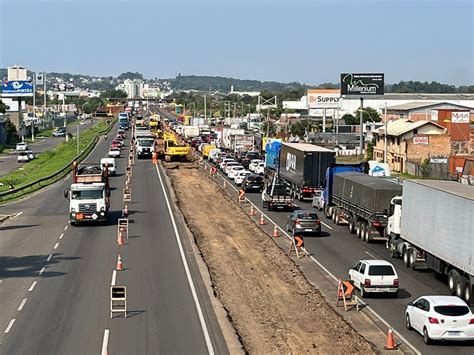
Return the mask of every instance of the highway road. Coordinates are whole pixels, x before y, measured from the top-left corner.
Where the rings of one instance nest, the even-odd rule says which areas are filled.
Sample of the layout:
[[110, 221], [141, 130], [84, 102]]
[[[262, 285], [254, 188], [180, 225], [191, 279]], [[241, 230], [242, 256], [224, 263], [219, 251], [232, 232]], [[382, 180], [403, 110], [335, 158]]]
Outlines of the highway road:
[[[132, 204], [130, 208], [130, 233], [125, 246], [117, 246], [116, 221], [121, 214], [126, 158], [118, 159], [119, 176], [111, 178], [111, 224], [102, 226], [69, 226], [67, 215], [68, 201], [62, 197], [70, 182], [70, 178], [54, 185], [30, 198], [1, 208], [9, 213], [22, 213], [2, 226], [0, 245], [0, 297], [2, 304], [0, 315], [0, 354], [97, 354], [106, 349], [111, 354], [191, 353], [196, 354], [214, 353], [225, 354], [228, 350], [214, 312], [183, 227], [171, 204], [171, 215], [166, 201], [167, 189], [161, 185], [162, 175], [148, 160], [136, 161], [132, 183]], [[111, 320], [109, 312], [110, 287], [112, 283], [127, 286], [129, 314], [127, 318], [117, 314]], [[85, 163], [97, 163], [108, 149], [108, 142], [101, 140]], [[124, 271], [114, 272], [119, 252], [122, 257]], [[187, 261], [187, 273], [182, 257]], [[191, 278], [192, 290], [187, 276]]]
[[[0, 154], [0, 177], [6, 175], [12, 171], [22, 166], [22, 164], [17, 162], [18, 152], [14, 151], [8, 154]], [[49, 150], [53, 148], [60, 143], [64, 141], [65, 137], [47, 137], [49, 138], [40, 139], [36, 138], [34, 143], [27, 143], [32, 151], [36, 153], [40, 153]], [[78, 126], [81, 132], [86, 129], [90, 128], [94, 124], [87, 120], [85, 124]], [[68, 125], [68, 129], [75, 137], [76, 133], [76, 124]]]
[[[401, 259], [391, 259], [384, 243], [366, 243], [349, 233], [347, 226], [335, 225], [330, 219], [326, 219], [322, 212], [317, 212], [322, 222], [322, 237], [308, 236], [304, 238], [306, 248], [310, 254], [334, 275], [343, 279], [348, 277], [348, 269], [355, 265], [358, 260], [365, 259], [384, 259], [393, 263], [399, 276], [400, 282], [400, 289], [398, 298], [394, 299], [389, 296], [377, 295], [364, 298], [364, 302], [377, 312], [381, 317], [398, 331], [413, 345], [420, 351], [427, 354], [444, 354], [448, 353], [463, 354], [473, 354], [474, 342], [464, 343], [451, 342], [447, 343], [438, 343], [432, 346], [426, 346], [423, 342], [422, 337], [414, 331], [408, 331], [405, 326], [404, 319], [404, 313], [407, 304], [422, 295], [449, 295], [449, 290], [445, 281], [437, 279], [433, 273], [427, 272], [414, 271], [405, 267]], [[290, 212], [267, 211], [262, 208], [261, 193], [247, 193], [246, 197], [284, 230], [286, 230], [286, 224]], [[312, 209], [310, 202], [297, 202], [299, 208]], [[228, 178], [228, 184], [233, 184]], [[222, 173], [218, 173], [223, 177]]]

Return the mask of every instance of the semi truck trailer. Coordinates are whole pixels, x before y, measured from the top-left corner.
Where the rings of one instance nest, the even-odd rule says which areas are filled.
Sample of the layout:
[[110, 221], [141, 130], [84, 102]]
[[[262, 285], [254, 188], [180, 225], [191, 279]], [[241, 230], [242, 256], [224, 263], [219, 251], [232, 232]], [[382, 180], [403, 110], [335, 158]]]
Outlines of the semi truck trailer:
[[387, 245], [392, 257], [401, 257], [405, 265], [414, 269], [429, 269], [440, 275], [446, 277], [451, 293], [463, 298], [473, 306], [474, 264], [474, 187], [451, 181], [411, 180], [406, 180], [403, 185], [403, 196], [394, 197], [391, 202], [391, 214], [389, 218], [387, 231], [388, 239]]

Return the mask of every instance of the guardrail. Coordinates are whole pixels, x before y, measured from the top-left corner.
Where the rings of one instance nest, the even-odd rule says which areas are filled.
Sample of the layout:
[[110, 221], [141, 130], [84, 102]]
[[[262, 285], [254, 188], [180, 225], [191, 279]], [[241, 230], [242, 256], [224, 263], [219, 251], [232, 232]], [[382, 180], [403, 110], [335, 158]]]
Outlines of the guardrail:
[[76, 161], [79, 163], [86, 158], [93, 149], [99, 140], [100, 135], [107, 133], [112, 129], [115, 124], [117, 120], [115, 118], [109, 125], [106, 129], [99, 131], [90, 144], [77, 156], [70, 162], [62, 168], [54, 173], [50, 175], [34, 181], [19, 187], [2, 192], [0, 192], [0, 204], [11, 199], [30, 193], [34, 192], [55, 182], [63, 178], [71, 171], [73, 162]]

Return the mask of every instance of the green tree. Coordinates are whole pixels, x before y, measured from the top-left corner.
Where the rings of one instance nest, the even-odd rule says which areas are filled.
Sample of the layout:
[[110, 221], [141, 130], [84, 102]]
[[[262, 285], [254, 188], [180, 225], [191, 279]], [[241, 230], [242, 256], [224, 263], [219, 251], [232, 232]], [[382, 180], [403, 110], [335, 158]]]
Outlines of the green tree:
[[367, 147], [367, 160], [373, 160], [373, 153], [374, 147], [376, 143], [376, 139], [374, 137], [372, 140], [368, 142]]
[[262, 134], [266, 136], [267, 134], [267, 125], [268, 127], [268, 136], [270, 137], [274, 137], [276, 134], [277, 128], [274, 122], [270, 120], [268, 121], [264, 121], [261, 126], [261, 130]]
[[128, 96], [126, 92], [122, 90], [110, 89], [108, 90], [103, 91], [100, 96], [102, 98], [127, 98], [127, 96]]
[[9, 119], [7, 119], [5, 125], [6, 136], [6, 140], [8, 144], [11, 144], [15, 143], [19, 141], [19, 137], [15, 126]]
[[310, 121], [308, 120], [299, 120], [301, 121], [297, 121], [290, 126], [290, 131], [293, 135], [297, 135], [298, 137], [303, 138], [306, 132], [310, 132], [312, 126]]
[[124, 72], [126, 73], [121, 73], [118, 77], [119, 80], [132, 79], [130, 80], [137, 79], [142, 79], [143, 81], [143, 75], [137, 72], [133, 73], [134, 72]]
[[341, 118], [345, 123], [347, 125], [357, 125], [359, 122], [359, 118], [357, 118], [353, 115], [349, 113], [345, 113]]
[[5, 113], [7, 109], [8, 109], [10, 108], [6, 105], [0, 100], [0, 113]]
[[99, 98], [95, 97], [91, 98], [87, 101], [87, 102], [82, 105], [83, 112], [89, 114], [90, 114], [96, 111], [97, 109], [98, 108], [103, 106], [104, 105], [103, 101]]

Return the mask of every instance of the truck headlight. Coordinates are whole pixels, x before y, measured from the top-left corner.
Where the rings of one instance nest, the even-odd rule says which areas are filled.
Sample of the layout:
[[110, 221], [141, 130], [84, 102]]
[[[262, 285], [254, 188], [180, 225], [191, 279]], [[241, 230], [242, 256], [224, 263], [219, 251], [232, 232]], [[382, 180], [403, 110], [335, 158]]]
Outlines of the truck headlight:
[[101, 207], [100, 210], [101, 211], [105, 211], [105, 207]]
[[75, 212], [75, 208], [71, 207], [71, 212]]
[[106, 214], [104, 212], [100, 212], [100, 215], [103, 216]]

